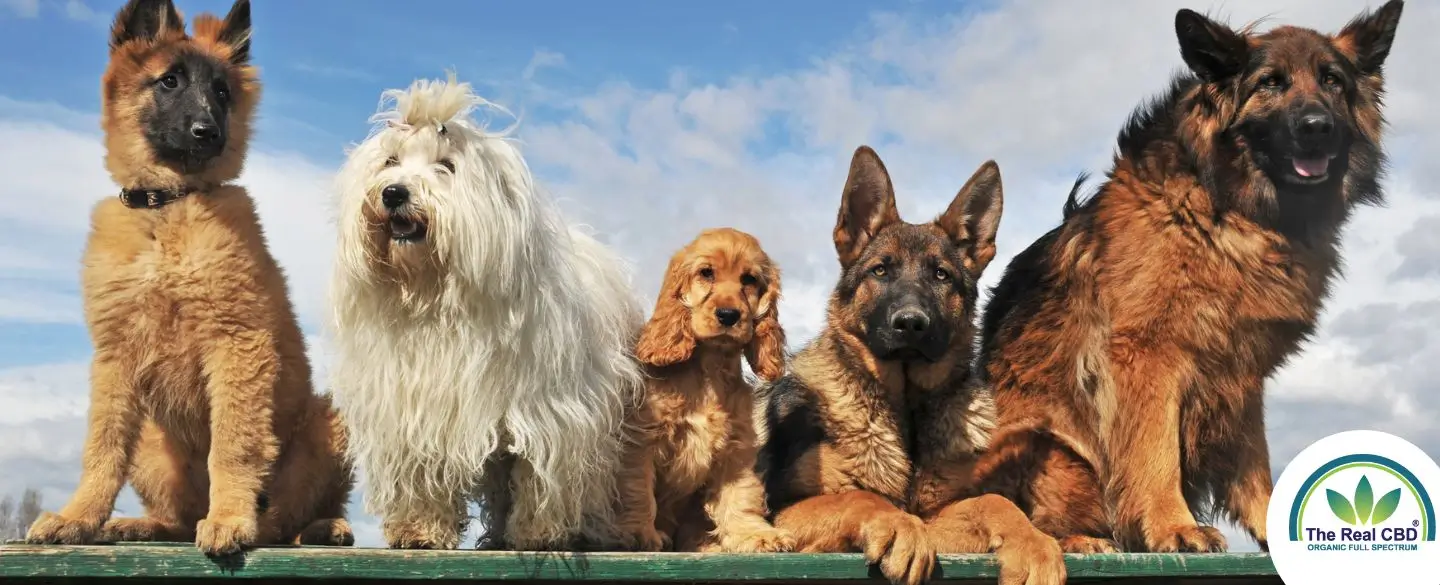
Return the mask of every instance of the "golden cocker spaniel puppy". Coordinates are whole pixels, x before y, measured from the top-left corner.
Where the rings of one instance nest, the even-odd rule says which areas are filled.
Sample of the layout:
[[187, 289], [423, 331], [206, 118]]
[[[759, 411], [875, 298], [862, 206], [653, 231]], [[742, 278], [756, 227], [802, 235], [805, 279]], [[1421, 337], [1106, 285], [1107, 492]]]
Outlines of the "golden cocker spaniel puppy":
[[753, 552], [783, 552], [794, 548], [794, 537], [767, 522], [763, 484], [754, 471], [758, 444], [753, 419], [753, 389], [742, 376], [741, 354], [759, 377], [770, 381], [783, 374], [785, 337], [777, 315], [781, 287], [779, 271], [752, 235], [730, 228], [706, 230], [672, 257], [656, 306], [637, 343], [636, 355], [648, 372], [646, 400], [629, 419], [633, 439], [624, 461], [618, 522], [636, 550]]

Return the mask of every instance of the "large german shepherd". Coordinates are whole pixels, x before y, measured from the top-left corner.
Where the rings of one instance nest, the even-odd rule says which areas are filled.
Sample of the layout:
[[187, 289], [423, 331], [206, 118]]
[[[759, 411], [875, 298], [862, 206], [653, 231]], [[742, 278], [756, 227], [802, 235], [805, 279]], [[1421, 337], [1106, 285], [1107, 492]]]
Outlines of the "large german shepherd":
[[992, 161], [981, 166], [957, 194], [947, 211], [931, 222], [910, 225], [899, 218], [889, 174], [872, 148], [861, 146], [854, 153], [833, 237], [843, 273], [828, 303], [826, 329], [793, 358], [790, 372], [759, 392], [767, 401], [761, 435], [769, 435], [758, 461], [776, 527], [793, 532], [800, 550], [815, 552], [862, 551], [891, 581], [916, 583], [928, 579], [937, 553], [998, 553], [1002, 568], [1002, 584], [1059, 584], [1066, 575], [1058, 543], [1035, 529], [1013, 503], [994, 494], [961, 501], [957, 496], [970, 488], [970, 472], [992, 424], [990, 398], [970, 384], [977, 282], [994, 253], [1003, 200], [999, 170]]
[[1164, 97], [1139, 109], [1119, 136], [1119, 150], [1106, 182], [1083, 204], [1077, 200], [1081, 177], [1065, 206], [1063, 222], [1014, 258], [994, 291], [983, 320], [981, 367], [994, 392], [999, 421], [989, 451], [976, 471], [985, 491], [1010, 496], [1070, 553], [1124, 549], [1144, 551], [1224, 551], [1227, 542], [1215, 528], [1196, 523], [1217, 513], [1232, 518], [1266, 547], [1266, 516], [1272, 481], [1264, 424], [1262, 391], [1264, 382], [1315, 330], [1317, 315], [1338, 271], [1339, 231], [1356, 205], [1380, 203], [1383, 68], [1401, 15], [1402, 1], [1391, 0], [1375, 13], [1362, 13], [1334, 36], [1285, 25], [1264, 34], [1233, 30], [1187, 9], [1176, 13], [1175, 28], [1188, 73], [1177, 77]]
[[[223, 20], [209, 13], [196, 16], [193, 37], [171, 0], [130, 0], [117, 13], [110, 41], [110, 59], [101, 84], [107, 170], [122, 189], [94, 206], [82, 273], [86, 320], [94, 343], [88, 428], [80, 483], [61, 511], [40, 516], [26, 536], [35, 543], [91, 544], [97, 541], [193, 541], [206, 554], [228, 554], [256, 544], [354, 544], [343, 514], [353, 480], [344, 454], [347, 437], [327, 397], [313, 395], [309, 362], [282, 271], [268, 251], [253, 201], [244, 189], [230, 184], [241, 172], [260, 85], [250, 60], [251, 24], [249, 0], [237, 0]], [[128, 479], [145, 506], [144, 518], [110, 518], [115, 498]]]

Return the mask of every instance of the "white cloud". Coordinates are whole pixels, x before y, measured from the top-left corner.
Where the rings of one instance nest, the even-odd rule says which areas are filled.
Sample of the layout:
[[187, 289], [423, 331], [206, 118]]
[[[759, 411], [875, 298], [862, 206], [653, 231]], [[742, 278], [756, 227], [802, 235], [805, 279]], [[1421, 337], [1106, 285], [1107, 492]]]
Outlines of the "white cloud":
[[[546, 88], [534, 81], [536, 69], [565, 62], [560, 55], [537, 50], [522, 80], [530, 95], [575, 113], [567, 122], [527, 121], [519, 130], [529, 158], [572, 216], [586, 222], [635, 262], [637, 294], [652, 300], [669, 254], [705, 226], [729, 225], [754, 233], [781, 264], [786, 289], [781, 318], [795, 346], [817, 333], [838, 266], [829, 239], [850, 153], [860, 143], [874, 144], [895, 178], [902, 215], [915, 222], [937, 214], [981, 161], [994, 157], [1001, 165], [1007, 198], [997, 257], [983, 282], [992, 285], [1011, 256], [1059, 220], [1061, 204], [1077, 171], [1103, 172], [1121, 124], [1135, 105], [1162, 89], [1180, 61], [1173, 37], [1173, 13], [1182, 6], [1222, 13], [1237, 24], [1256, 17], [1335, 31], [1366, 3], [1336, 0], [1233, 3], [1132, 0], [1095, 4], [1040, 0], [1005, 4], [961, 17], [916, 20], [882, 15], [864, 24], [842, 49], [797, 70], [699, 85], [676, 73], [665, 87], [638, 87], [619, 80], [579, 95]], [[1359, 210], [1344, 237], [1347, 271], [1325, 313], [1318, 336], [1270, 385], [1270, 434], [1276, 470], [1305, 444], [1331, 432], [1363, 427], [1394, 431], [1429, 449], [1440, 448], [1440, 435], [1433, 428], [1440, 406], [1429, 387], [1440, 350], [1440, 318], [1422, 303], [1440, 297], [1440, 247], [1427, 232], [1440, 215], [1440, 194], [1428, 163], [1440, 154], [1440, 119], [1428, 105], [1440, 91], [1440, 81], [1428, 72], [1429, 55], [1440, 54], [1440, 37], [1423, 33], [1440, 24], [1440, 4], [1410, 2], [1388, 64], [1391, 171], [1388, 208]], [[18, 225], [46, 237], [44, 261], [0, 260], [0, 269], [14, 268], [70, 291], [90, 206], [115, 190], [103, 171], [93, 115], [0, 98], [0, 229]], [[333, 245], [333, 220], [326, 198], [330, 171], [297, 155], [257, 147], [242, 181], [257, 199], [271, 248], [286, 268], [297, 307], [308, 324], [319, 318]], [[79, 474], [75, 459], [46, 463], [38, 448], [73, 454], [83, 434], [84, 366], [70, 365], [48, 371], [0, 370], [0, 402], [35, 401], [0, 421], [0, 443], [20, 446], [0, 453], [0, 478], [61, 465], [65, 474]], [[355, 517], [363, 545], [380, 543], [373, 518]], [[57, 296], [41, 304], [78, 317], [78, 302]], [[317, 378], [323, 380], [325, 348], [311, 338]], [[0, 236], [0, 250], [37, 247]], [[14, 295], [0, 295], [0, 318], [10, 314]], [[44, 214], [14, 201], [44, 200]], [[1253, 547], [1232, 532], [1235, 548]]]
[[521, 73], [521, 79], [527, 81], [531, 81], [539, 71], [546, 68], [550, 68], [563, 67], [566, 63], [564, 55], [558, 52], [547, 50], [542, 48], [535, 51], [531, 59]]
[[92, 9], [81, 0], [66, 0], [64, 6], [64, 10], [67, 17], [73, 20], [96, 22], [104, 22], [108, 17]]
[[[105, 23], [109, 17], [92, 9], [82, 0], [44, 0], [44, 5], [51, 7], [62, 13], [67, 19], [96, 23]], [[0, 0], [0, 7], [14, 15], [20, 18], [37, 18], [41, 13], [42, 0]]]
[[38, 16], [40, 3], [39, 0], [2, 0], [0, 5], [15, 15], [21, 18], [34, 18]]

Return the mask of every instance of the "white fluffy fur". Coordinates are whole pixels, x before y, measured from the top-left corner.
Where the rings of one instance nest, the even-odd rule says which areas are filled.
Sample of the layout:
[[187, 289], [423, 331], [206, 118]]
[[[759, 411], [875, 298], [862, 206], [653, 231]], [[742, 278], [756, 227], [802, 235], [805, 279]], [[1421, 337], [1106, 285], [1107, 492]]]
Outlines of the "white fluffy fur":
[[[493, 106], [451, 75], [448, 80], [418, 80], [407, 90], [386, 90], [371, 134], [351, 151], [338, 179], [339, 243], [331, 293], [337, 363], [331, 368], [335, 401], [349, 428], [352, 453], [365, 477], [367, 510], [385, 521], [388, 539], [407, 522], [444, 549], [458, 546], [466, 501], [479, 501], [488, 539], [518, 549], [565, 547], [579, 536], [604, 539], [608, 534], [623, 413], [640, 390], [641, 374], [631, 353], [644, 313], [630, 289], [628, 265], [590, 236], [565, 224], [550, 201], [535, 189], [527, 163], [503, 133], [490, 133], [470, 117], [476, 107]], [[382, 188], [398, 183], [409, 187], [416, 210], [429, 218], [429, 233], [423, 243], [392, 243], [380, 203]], [[437, 163], [444, 158], [454, 162], [454, 175]]]

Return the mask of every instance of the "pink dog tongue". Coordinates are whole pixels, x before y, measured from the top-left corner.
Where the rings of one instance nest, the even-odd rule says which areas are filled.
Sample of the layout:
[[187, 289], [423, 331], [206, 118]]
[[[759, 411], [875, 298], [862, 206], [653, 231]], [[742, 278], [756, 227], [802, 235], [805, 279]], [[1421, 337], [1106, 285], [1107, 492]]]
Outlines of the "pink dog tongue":
[[1301, 176], [1306, 177], [1312, 177], [1324, 175], [1327, 171], [1329, 160], [1326, 156], [1321, 158], [1306, 159], [1297, 158], [1293, 159], [1294, 170]]

